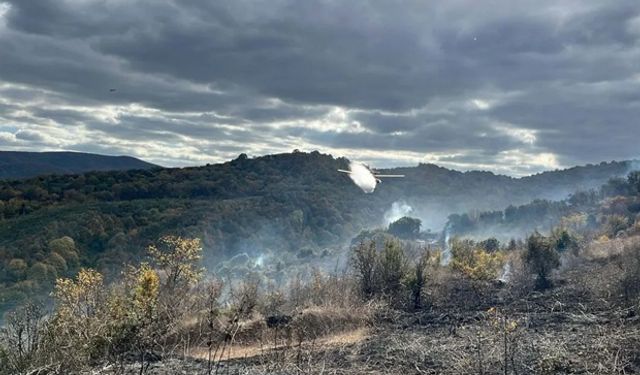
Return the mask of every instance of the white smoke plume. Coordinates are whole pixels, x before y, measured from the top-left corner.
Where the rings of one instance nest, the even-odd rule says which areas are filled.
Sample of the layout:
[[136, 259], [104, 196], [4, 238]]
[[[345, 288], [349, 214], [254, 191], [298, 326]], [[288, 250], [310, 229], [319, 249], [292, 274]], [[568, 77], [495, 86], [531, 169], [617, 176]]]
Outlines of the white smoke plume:
[[384, 219], [387, 226], [392, 223], [405, 216], [407, 216], [413, 212], [413, 208], [404, 201], [397, 201], [393, 202], [391, 208], [384, 213]]
[[451, 229], [449, 224], [447, 224], [444, 229], [444, 249], [441, 255], [441, 257], [440, 261], [441, 265], [446, 266], [449, 264], [452, 258], [452, 255], [450, 243], [451, 238], [450, 237], [451, 233]]
[[351, 172], [349, 175], [352, 181], [366, 193], [371, 193], [375, 190], [377, 183], [376, 179], [368, 168], [362, 164], [354, 162], [351, 162], [349, 167]]
[[508, 283], [510, 281], [512, 272], [511, 267], [511, 263], [512, 262], [508, 261], [504, 264], [503, 268], [502, 273], [498, 280], [504, 283]]
[[264, 254], [260, 254], [256, 259], [255, 257], [253, 264], [254, 262], [254, 267], [262, 267], [264, 264], [265, 260], [265, 256]]

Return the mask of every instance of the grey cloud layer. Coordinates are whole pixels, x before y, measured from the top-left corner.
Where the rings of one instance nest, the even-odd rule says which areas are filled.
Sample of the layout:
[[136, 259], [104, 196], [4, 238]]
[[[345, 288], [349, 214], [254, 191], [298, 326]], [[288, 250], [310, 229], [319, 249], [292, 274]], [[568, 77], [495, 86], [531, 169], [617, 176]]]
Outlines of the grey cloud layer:
[[10, 0], [8, 10], [0, 20], [0, 140], [14, 148], [71, 148], [109, 152], [126, 152], [174, 165], [223, 160], [243, 151], [254, 153], [285, 151], [295, 148], [314, 148], [389, 164], [432, 161], [462, 168], [482, 168], [517, 174], [569, 164], [638, 157], [634, 140], [640, 136], [640, 4], [635, 0], [603, 1], [351, 1], [345, 2], [276, 0], [271, 2], [187, 0], [179, 1]]

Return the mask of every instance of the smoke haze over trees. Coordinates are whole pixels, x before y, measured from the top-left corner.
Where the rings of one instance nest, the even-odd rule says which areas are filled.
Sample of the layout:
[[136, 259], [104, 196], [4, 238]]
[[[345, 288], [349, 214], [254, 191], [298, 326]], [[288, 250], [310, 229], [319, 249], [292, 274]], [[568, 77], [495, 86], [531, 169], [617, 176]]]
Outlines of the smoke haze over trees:
[[374, 193], [366, 195], [345, 176], [335, 170], [347, 167], [348, 160], [318, 153], [293, 153], [254, 158], [240, 157], [228, 163], [192, 168], [97, 172], [65, 176], [52, 175], [31, 179], [0, 182], [0, 260], [3, 266], [0, 302], [6, 307], [34, 292], [45, 292], [57, 277], [74, 274], [80, 266], [95, 266], [113, 275], [123, 261], [137, 261], [140, 256], [139, 250], [152, 240], [168, 233], [193, 236], [203, 239], [205, 265], [230, 272], [238, 267], [248, 270], [268, 260], [273, 266], [270, 277], [277, 280], [286, 277], [280, 265], [291, 261], [335, 265], [342, 246], [364, 229], [386, 225], [384, 215], [399, 198], [412, 207], [411, 216], [422, 220], [422, 230], [440, 231], [449, 214], [468, 210], [505, 209], [508, 204], [523, 204], [537, 198], [565, 197], [567, 193], [586, 186], [597, 186], [613, 176], [624, 176], [630, 167], [630, 162], [617, 162], [546, 173], [518, 179], [481, 172], [462, 173], [431, 165], [386, 170], [381, 172], [405, 174], [405, 178], [382, 182]]

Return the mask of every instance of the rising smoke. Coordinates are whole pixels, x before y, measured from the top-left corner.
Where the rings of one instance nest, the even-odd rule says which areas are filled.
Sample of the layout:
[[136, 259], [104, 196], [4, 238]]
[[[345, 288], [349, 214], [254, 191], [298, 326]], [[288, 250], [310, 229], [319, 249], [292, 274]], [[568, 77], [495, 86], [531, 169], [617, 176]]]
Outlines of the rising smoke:
[[403, 201], [397, 201], [393, 202], [391, 208], [384, 213], [385, 226], [387, 226], [392, 223], [403, 217], [410, 215], [414, 210], [410, 205]]
[[349, 175], [352, 181], [366, 193], [373, 193], [376, 187], [377, 183], [376, 179], [368, 168], [362, 164], [355, 162], [351, 162], [349, 166], [351, 172]]
[[450, 243], [451, 239], [451, 226], [448, 222], [444, 229], [443, 234], [444, 232], [444, 249], [441, 255], [441, 257], [440, 261], [441, 265], [445, 266], [449, 264], [452, 258], [451, 245]]
[[504, 265], [500, 276], [498, 280], [504, 283], [509, 283], [509, 282], [511, 278], [512, 270], [511, 261], [507, 261]]

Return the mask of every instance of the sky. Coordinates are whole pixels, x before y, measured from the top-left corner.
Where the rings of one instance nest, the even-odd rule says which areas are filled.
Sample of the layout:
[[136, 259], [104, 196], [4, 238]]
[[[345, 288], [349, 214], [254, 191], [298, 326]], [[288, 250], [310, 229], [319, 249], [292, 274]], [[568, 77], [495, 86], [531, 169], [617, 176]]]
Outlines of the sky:
[[0, 150], [66, 150], [134, 156], [165, 166], [201, 165], [233, 159], [243, 152], [251, 156], [300, 150], [324, 152], [385, 167], [432, 163], [461, 170], [485, 170], [517, 176], [581, 164], [640, 157], [640, 4], [637, 0], [489, 1], [467, 0], [430, 1], [200, 0], [0, 0]]

